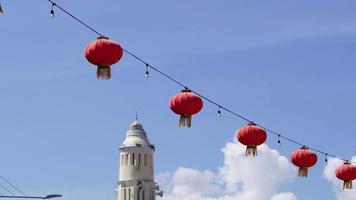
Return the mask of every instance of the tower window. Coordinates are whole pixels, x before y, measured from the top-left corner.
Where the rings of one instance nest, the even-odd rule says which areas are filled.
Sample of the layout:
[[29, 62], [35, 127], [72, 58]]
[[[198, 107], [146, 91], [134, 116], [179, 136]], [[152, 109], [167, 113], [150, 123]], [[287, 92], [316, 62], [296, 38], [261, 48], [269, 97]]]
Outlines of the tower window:
[[141, 154], [138, 154], [138, 166], [142, 165], [141, 164]]
[[128, 165], [128, 154], [125, 154], [125, 161], [124, 165]]
[[147, 159], [148, 167], [150, 164], [150, 155], [148, 155]]
[[131, 163], [133, 165], [135, 165], [135, 154], [133, 152], [132, 156], [131, 160], [132, 158]]
[[128, 191], [128, 197], [129, 195], [128, 200], [131, 200], [131, 188], [129, 188]]
[[137, 200], [138, 200], [142, 199], [140, 197], [140, 189], [138, 189], [137, 192]]
[[144, 154], [144, 165], [147, 166], [147, 154]]
[[150, 155], [150, 166], [153, 167], [153, 157], [154, 156]]
[[122, 190], [123, 195], [122, 193], [123, 196], [123, 200], [126, 200], [126, 196], [127, 198], [126, 193], [126, 189], [125, 188], [123, 189]]
[[125, 155], [121, 154], [121, 167], [123, 165], [124, 161], [124, 156]]

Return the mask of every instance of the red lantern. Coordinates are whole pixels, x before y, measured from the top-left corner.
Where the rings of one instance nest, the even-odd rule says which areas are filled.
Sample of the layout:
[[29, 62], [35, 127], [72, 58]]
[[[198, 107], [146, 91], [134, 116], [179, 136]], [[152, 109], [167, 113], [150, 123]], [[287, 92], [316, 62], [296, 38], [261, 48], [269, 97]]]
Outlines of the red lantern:
[[237, 138], [239, 142], [247, 146], [246, 149], [246, 156], [253, 155], [253, 156], [257, 156], [257, 147], [265, 142], [267, 138], [267, 134], [265, 130], [259, 126], [251, 122], [237, 131]]
[[85, 56], [89, 62], [95, 65], [97, 65], [97, 78], [100, 79], [110, 79], [111, 77], [111, 65], [112, 65], [118, 62], [121, 58], [123, 54], [123, 51], [120, 45], [114, 41], [113, 41], [106, 37], [102, 36], [97, 38], [98, 39], [94, 41], [87, 45], [86, 49], [85, 50]]
[[291, 160], [293, 164], [299, 167], [298, 174], [298, 176], [305, 177], [307, 177], [308, 173], [308, 168], [312, 167], [313, 166], [317, 163], [317, 157], [316, 153], [313, 152], [308, 149], [307, 147], [303, 146], [298, 150], [293, 152], [291, 156]]
[[343, 189], [352, 189], [352, 180], [356, 179], [356, 166], [352, 165], [348, 162], [345, 162], [345, 163], [336, 169], [335, 172], [337, 178], [344, 181], [343, 185]]
[[179, 126], [184, 126], [191, 127], [191, 119], [192, 115], [196, 114], [201, 110], [203, 106], [203, 102], [201, 98], [190, 90], [189, 89], [185, 89], [170, 99], [169, 105], [172, 111], [179, 115], [180, 115]]

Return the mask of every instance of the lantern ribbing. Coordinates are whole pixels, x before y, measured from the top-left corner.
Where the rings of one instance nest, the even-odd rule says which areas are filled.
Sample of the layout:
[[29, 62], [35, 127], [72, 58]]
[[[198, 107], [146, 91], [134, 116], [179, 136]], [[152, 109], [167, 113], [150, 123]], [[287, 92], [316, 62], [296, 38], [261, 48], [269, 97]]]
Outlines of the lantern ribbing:
[[[196, 91], [193, 90], [186, 85], [182, 83], [166, 73], [153, 66], [140, 57], [124, 48], [123, 49], [124, 52], [130, 55], [137, 60], [143, 63], [145, 67], [149, 68], [165, 77], [185, 89], [189, 89], [194, 93], [199, 96], [203, 99], [212, 104], [216, 106], [221, 110], [223, 110], [230, 114], [243, 120], [249, 123], [254, 123], [268, 132], [278, 137], [278, 139], [283, 139], [299, 146], [305, 146], [309, 148], [309, 149], [326, 156], [336, 158], [345, 162], [348, 162], [356, 164], [356, 162], [352, 161], [348, 161], [350, 160], [344, 158], [313, 147], [305, 145], [305, 144], [297, 141], [281, 134], [255, 122], [239, 114], [228, 108], [201, 94]], [[59, 5], [52, 0], [48, 0], [52, 5], [53, 6], [58, 8], [66, 14], [99, 36], [104, 36], [86, 23], [81, 20]]]

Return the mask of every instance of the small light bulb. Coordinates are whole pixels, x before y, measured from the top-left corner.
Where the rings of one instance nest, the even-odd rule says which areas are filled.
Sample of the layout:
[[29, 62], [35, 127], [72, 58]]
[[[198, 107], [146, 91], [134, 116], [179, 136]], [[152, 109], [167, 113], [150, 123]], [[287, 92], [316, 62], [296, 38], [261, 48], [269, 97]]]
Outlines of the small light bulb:
[[149, 73], [148, 69], [149, 65], [148, 63], [144, 64], [146, 65], [146, 69], [145, 76], [147, 79], [149, 77]]
[[278, 135], [278, 146], [281, 147], [281, 140], [280, 139], [281, 135]]
[[325, 158], [324, 161], [326, 165], [328, 162], [328, 156], [329, 155], [325, 154]]
[[219, 106], [217, 114], [218, 114], [218, 117], [221, 117], [222, 116], [221, 107], [222, 106]]
[[56, 5], [53, 1], [52, 4], [50, 14], [51, 18], [54, 18], [55, 17], [54, 8]]

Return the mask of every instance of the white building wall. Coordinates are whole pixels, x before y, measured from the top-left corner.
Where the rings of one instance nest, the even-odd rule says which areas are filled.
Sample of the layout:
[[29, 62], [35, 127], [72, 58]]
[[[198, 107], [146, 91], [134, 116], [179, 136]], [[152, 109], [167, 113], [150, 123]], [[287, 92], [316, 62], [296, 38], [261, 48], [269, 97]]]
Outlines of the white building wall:
[[117, 194], [118, 200], [155, 200], [156, 187], [156, 183], [154, 181], [154, 169], [153, 162], [154, 146], [150, 144], [148, 140], [145, 132], [141, 124], [136, 120], [130, 127], [127, 132], [126, 137], [120, 149], [119, 180], [117, 190]]

